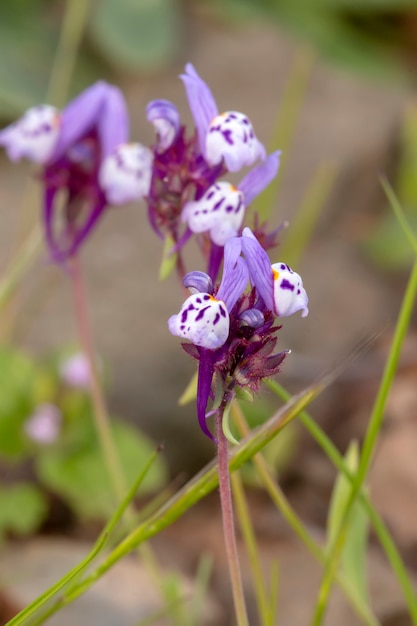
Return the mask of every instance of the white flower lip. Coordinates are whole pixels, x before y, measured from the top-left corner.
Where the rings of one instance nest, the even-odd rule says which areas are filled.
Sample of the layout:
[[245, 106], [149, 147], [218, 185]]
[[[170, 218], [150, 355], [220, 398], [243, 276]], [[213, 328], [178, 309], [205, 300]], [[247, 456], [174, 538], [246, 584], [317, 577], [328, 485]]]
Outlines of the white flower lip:
[[248, 117], [241, 113], [233, 111], [228, 111], [215, 117], [211, 122], [208, 129], [205, 142], [205, 158], [210, 165], [217, 165], [224, 159], [227, 169], [232, 172], [236, 172], [243, 167], [252, 165], [259, 159], [264, 160], [266, 155], [264, 146], [260, 143], [256, 136], [252, 125]]
[[192, 295], [186, 299], [179, 313], [170, 317], [168, 321], [169, 330], [174, 335], [189, 340], [194, 344], [209, 349], [216, 349], [221, 347], [226, 341], [229, 333], [230, 321], [229, 314], [223, 301], [215, 299], [210, 295], [206, 293], [198, 293]]
[[103, 161], [99, 174], [99, 182], [101, 187], [105, 193], [108, 203], [114, 205], [122, 205], [132, 201], [136, 201], [148, 195], [150, 189], [152, 174], [153, 156], [151, 150], [138, 143], [121, 144], [110, 156]]
[[236, 236], [243, 222], [245, 212], [244, 197], [242, 192], [227, 182], [218, 182], [211, 186], [206, 192], [200, 200], [187, 203], [184, 207], [182, 214], [182, 221], [187, 222], [191, 231], [198, 233], [209, 231], [211, 239], [216, 245], [223, 246], [229, 238]]
[[272, 265], [273, 276], [274, 280], [274, 294], [275, 312], [280, 317], [288, 316], [300, 310], [302, 311], [302, 317], [306, 317], [309, 313], [308, 308], [308, 297], [300, 275], [295, 272], [287, 265], [281, 262]]
[[57, 109], [48, 105], [40, 105], [35, 107], [28, 109], [24, 115], [17, 121], [0, 132], [0, 145], [4, 146], [11, 160], [16, 161], [25, 158], [35, 163], [42, 164], [46, 163], [52, 156], [59, 138], [60, 128], [60, 115]]

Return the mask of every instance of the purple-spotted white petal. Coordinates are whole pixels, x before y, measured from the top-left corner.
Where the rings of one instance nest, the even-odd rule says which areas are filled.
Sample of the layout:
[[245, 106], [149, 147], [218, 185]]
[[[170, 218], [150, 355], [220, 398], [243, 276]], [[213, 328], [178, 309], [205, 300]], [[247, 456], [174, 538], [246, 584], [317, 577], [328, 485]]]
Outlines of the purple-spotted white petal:
[[118, 146], [114, 152], [104, 160], [101, 166], [99, 174], [99, 183], [106, 196], [107, 202], [113, 205], [119, 205], [138, 200], [148, 195], [150, 188], [152, 173], [153, 156], [151, 150], [138, 143], [131, 143]]
[[17, 161], [22, 158], [26, 158], [31, 161], [40, 164], [44, 164], [49, 160], [53, 153], [57, 144], [61, 127], [59, 111], [54, 107], [47, 105], [41, 105], [29, 109], [21, 118], [0, 132], [0, 145], [4, 146], [11, 161]]
[[198, 201], [188, 202], [184, 207], [182, 214], [182, 220], [188, 223], [189, 228], [195, 233], [210, 231], [210, 236], [212, 241], [219, 246], [224, 246], [228, 239], [237, 235], [240, 228], [243, 222], [245, 210], [243, 193], [238, 189], [232, 185], [226, 182], [218, 182], [211, 186]]
[[159, 152], [164, 152], [173, 144], [180, 128], [180, 116], [176, 106], [167, 100], [160, 99], [149, 102], [146, 109], [147, 120], [153, 124], [157, 136], [158, 144], [157, 148]]
[[241, 113], [233, 111], [229, 111], [214, 117], [211, 121], [207, 132], [205, 144], [204, 155], [207, 162], [212, 166], [220, 164], [223, 159], [228, 171], [235, 172], [241, 169], [242, 167], [251, 165], [260, 159], [265, 159], [266, 153], [264, 146], [260, 143], [255, 134], [251, 123], [248, 117]]
[[241, 239], [243, 252], [247, 263], [251, 282], [256, 288], [258, 293], [262, 298], [267, 308], [280, 317], [288, 316], [300, 310], [302, 311], [302, 317], [306, 317], [308, 313], [308, 297], [303, 285], [301, 277], [284, 263], [278, 263], [271, 265], [267, 254], [249, 228], [245, 228]]
[[309, 313], [308, 308], [308, 297], [303, 285], [301, 276], [292, 270], [289, 266], [284, 263], [277, 263], [272, 265], [273, 278], [274, 282], [274, 293], [275, 313], [280, 317], [288, 316], [300, 310], [302, 311], [302, 317], [306, 317]]
[[179, 313], [170, 317], [168, 321], [168, 325], [170, 332], [174, 335], [191, 341], [194, 345], [209, 349], [216, 349], [222, 346], [226, 342], [229, 332], [230, 323], [229, 314], [224, 302], [206, 293], [201, 293], [189, 296], [184, 303]]

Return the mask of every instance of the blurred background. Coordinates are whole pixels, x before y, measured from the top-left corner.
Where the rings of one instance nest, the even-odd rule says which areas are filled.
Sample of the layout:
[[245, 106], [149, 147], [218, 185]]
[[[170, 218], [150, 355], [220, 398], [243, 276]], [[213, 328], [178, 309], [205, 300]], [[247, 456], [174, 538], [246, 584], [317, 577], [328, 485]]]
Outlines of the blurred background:
[[[270, 150], [282, 148], [283, 162], [270, 220], [273, 227], [288, 219], [290, 226], [281, 238], [285, 259], [277, 249], [273, 259], [291, 262], [293, 252], [311, 301], [308, 319], [286, 318], [281, 334], [281, 348], [292, 348], [279, 380], [294, 393], [342, 361], [360, 341], [377, 333], [374, 343], [313, 406], [313, 414], [343, 452], [351, 439], [363, 436], [412, 259], [379, 183], [381, 173], [393, 184], [412, 224], [417, 225], [417, 103], [415, 95], [417, 58], [417, 2], [413, 0], [152, 0], [100, 0], [90, 3], [43, 0], [2, 0], [0, 7], [0, 117], [4, 126], [30, 106], [45, 100], [52, 71], [55, 86], [69, 77], [54, 73], [53, 60], [63, 19], [70, 14], [68, 37], [85, 21], [78, 53], [69, 86], [71, 96], [101, 77], [120, 86], [126, 95], [131, 117], [132, 139], [149, 145], [154, 135], [144, 116], [148, 100], [163, 97], [176, 103], [185, 124], [192, 124], [179, 74], [190, 60], [211, 88], [221, 110], [236, 109], [248, 114], [259, 138]], [[177, 403], [195, 368], [167, 330], [166, 319], [179, 309], [183, 297], [174, 276], [162, 283], [157, 278], [163, 247], [149, 228], [144, 205], [110, 209], [83, 251], [96, 347], [105, 367], [112, 412], [139, 426], [158, 443], [164, 441], [170, 476], [190, 475], [212, 457], [213, 449], [198, 428], [193, 404], [181, 408]], [[371, 481], [374, 502], [388, 521], [413, 567], [417, 565], [416, 497], [417, 477], [414, 461], [417, 442], [416, 340], [415, 325], [408, 338]], [[52, 266], [42, 252], [3, 312], [0, 329], [3, 340], [41, 359], [77, 341], [69, 285], [59, 267]], [[299, 512], [318, 530], [324, 523], [334, 474], [324, 456], [296, 426], [274, 454], [282, 481]], [[21, 217], [26, 196], [23, 181], [32, 174], [26, 164], [12, 165], [0, 155], [0, 265], [6, 268], [29, 222], [37, 219], [38, 201], [32, 198], [33, 212]], [[295, 578], [304, 561], [286, 537], [282, 524], [255, 493], [259, 511], [258, 523], [266, 542], [278, 538], [282, 543], [286, 568]], [[384, 626], [407, 626], [399, 600], [384, 573], [376, 574]], [[308, 221], [308, 242], [300, 254], [284, 243], [297, 219]], [[265, 391], [262, 403], [265, 416], [275, 408], [275, 400]], [[357, 623], [336, 606], [337, 626]], [[282, 624], [306, 624], [288, 608]], [[188, 267], [204, 270], [197, 254], [189, 250]], [[194, 555], [202, 531], [187, 548]], [[375, 572], [382, 570], [376, 554], [372, 563]]]

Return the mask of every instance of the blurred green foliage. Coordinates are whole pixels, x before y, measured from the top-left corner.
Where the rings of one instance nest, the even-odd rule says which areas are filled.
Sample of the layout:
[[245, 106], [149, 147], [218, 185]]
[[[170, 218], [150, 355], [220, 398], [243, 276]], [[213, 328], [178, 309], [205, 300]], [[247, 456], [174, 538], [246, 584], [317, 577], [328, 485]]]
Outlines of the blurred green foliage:
[[[354, 505], [341, 560], [341, 568], [355, 595], [366, 605], [370, 606], [366, 557], [369, 529], [369, 522], [367, 514], [357, 501]], [[327, 530], [327, 551], [329, 551], [340, 530], [344, 514], [352, 489], [351, 483], [341, 471], [337, 476], [334, 486], [328, 513]], [[359, 446], [356, 441], [351, 441], [345, 456], [346, 466], [353, 474], [357, 473], [360, 456]]]
[[[35, 531], [48, 513], [48, 492], [56, 493], [82, 519], [105, 519], [114, 511], [115, 505], [107, 471], [95, 430], [91, 404], [86, 391], [67, 386], [61, 379], [59, 369], [64, 355], [59, 355], [40, 364], [18, 349], [0, 346], [0, 369], [2, 376], [0, 399], [0, 540], [6, 531], [23, 534]], [[148, 460], [155, 447], [138, 429], [115, 419], [113, 423], [113, 433], [128, 485], [132, 484]], [[29, 437], [25, 426], [40, 404], [51, 403], [60, 410], [63, 418], [59, 435], [52, 443], [38, 443]], [[153, 493], [165, 485], [167, 477], [166, 466], [160, 454], [140, 486], [139, 494]], [[14, 477], [29, 474], [33, 479], [32, 484]]]
[[28, 535], [35, 531], [44, 520], [47, 514], [47, 506], [46, 501], [40, 489], [31, 483], [21, 482], [7, 487], [0, 486], [0, 542], [4, 539], [6, 533], [10, 531], [17, 535]]
[[178, 4], [173, 0], [102, 0], [98, 4], [97, 8], [90, 21], [89, 30], [93, 41], [109, 64], [117, 68], [133, 71], [143, 69], [149, 70], [156, 69], [169, 62], [178, 50], [178, 40], [180, 29], [180, 22]]
[[386, 79], [399, 80], [412, 77], [412, 73], [407, 71], [406, 62], [416, 58], [415, 27], [417, 16], [417, 0], [214, 0], [219, 14], [234, 21], [239, 20], [265, 19], [276, 23], [313, 45], [319, 53], [332, 62], [339, 63], [354, 71], [382, 80]]
[[[202, 9], [204, 13], [235, 24], [255, 19], [274, 23], [308, 41], [323, 55], [333, 62], [339, 62], [354, 70], [382, 79], [397, 79], [407, 77], [407, 62], [412, 62], [417, 52], [415, 32], [417, 20], [417, 0], [209, 0], [202, 0], [193, 4], [191, 11]], [[97, 0], [90, 5], [83, 41], [72, 83], [74, 94], [99, 77], [109, 78], [111, 71], [130, 73], [156, 71], [170, 64], [179, 54], [186, 30], [186, 6], [178, 0]], [[44, 100], [47, 89], [51, 62], [57, 46], [58, 36], [67, 4], [65, 0], [1, 0], [0, 5], [0, 116], [11, 119], [29, 106]]]
[[[267, 445], [263, 448], [263, 455], [269, 466], [279, 476], [283, 476], [293, 462], [299, 447], [299, 437], [300, 431], [299, 424], [294, 421], [287, 425], [280, 434], [280, 436], [275, 438]], [[261, 395], [256, 398], [256, 402], [250, 402], [240, 399], [240, 403], [247, 423], [251, 431], [263, 424], [278, 410], [280, 405], [276, 398], [266, 395]], [[243, 479], [246, 484], [259, 487], [262, 485], [262, 479], [251, 461], [242, 466], [241, 473]], [[234, 424], [231, 430], [237, 439], [241, 439], [238, 429]]]
[[[100, 77], [108, 78], [111, 71], [154, 71], [169, 63], [178, 51], [181, 32], [180, 7], [176, 0], [99, 0], [91, 4], [82, 47], [77, 62], [72, 83], [73, 94]], [[33, 104], [44, 101], [53, 59], [67, 2], [61, 0], [0, 0], [0, 117], [12, 118]]]
[[[417, 103], [413, 103], [408, 108], [403, 118], [400, 139], [400, 155], [398, 166], [397, 177], [395, 183], [396, 196], [403, 209], [408, 222], [413, 232], [417, 235]], [[375, 264], [385, 270], [401, 270], [409, 267], [414, 257], [414, 253], [411, 247], [405, 244], [403, 231], [395, 214], [389, 207], [389, 203], [387, 201], [387, 209], [379, 223], [371, 235], [367, 236], [364, 246], [366, 251]]]

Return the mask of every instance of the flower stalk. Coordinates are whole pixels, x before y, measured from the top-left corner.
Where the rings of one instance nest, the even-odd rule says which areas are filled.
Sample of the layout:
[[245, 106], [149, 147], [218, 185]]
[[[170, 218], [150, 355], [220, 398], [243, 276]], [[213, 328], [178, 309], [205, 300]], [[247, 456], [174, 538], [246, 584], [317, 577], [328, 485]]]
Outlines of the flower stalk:
[[[85, 570], [85, 566], [90, 563], [102, 546], [100, 542], [86, 560], [76, 567], [37, 599], [31, 603], [9, 622], [8, 626], [23, 626], [27, 619], [52, 599], [54, 595], [61, 591], [50, 606], [48, 616], [53, 614], [82, 595], [102, 576], [123, 557], [173, 523], [190, 508], [218, 486], [219, 476], [217, 464], [214, 460], [176, 493], [169, 501], [164, 503], [137, 526], [108, 554], [95, 570], [85, 574], [84, 578], [76, 582], [62, 591], [69, 581]], [[237, 446], [230, 451], [229, 468], [233, 472], [250, 459], [266, 445], [316, 397], [335, 379], [331, 375], [325, 379], [307, 388], [275, 413], [272, 417]]]
[[228, 441], [223, 431], [223, 415], [228, 399], [228, 394], [225, 393], [220, 406], [216, 412], [216, 428], [218, 443], [217, 451], [218, 461], [219, 488], [222, 514], [223, 532], [233, 596], [236, 618], [238, 626], [249, 626], [245, 600], [240, 566], [236, 540], [229, 466], [229, 446]]
[[96, 428], [112, 488], [118, 503], [122, 501], [126, 491], [123, 473], [112, 436], [110, 421], [104, 397], [97, 370], [87, 309], [86, 295], [80, 262], [77, 257], [72, 257], [70, 267], [70, 271], [76, 319], [81, 347], [89, 366], [90, 375], [89, 380], [94, 419]]

